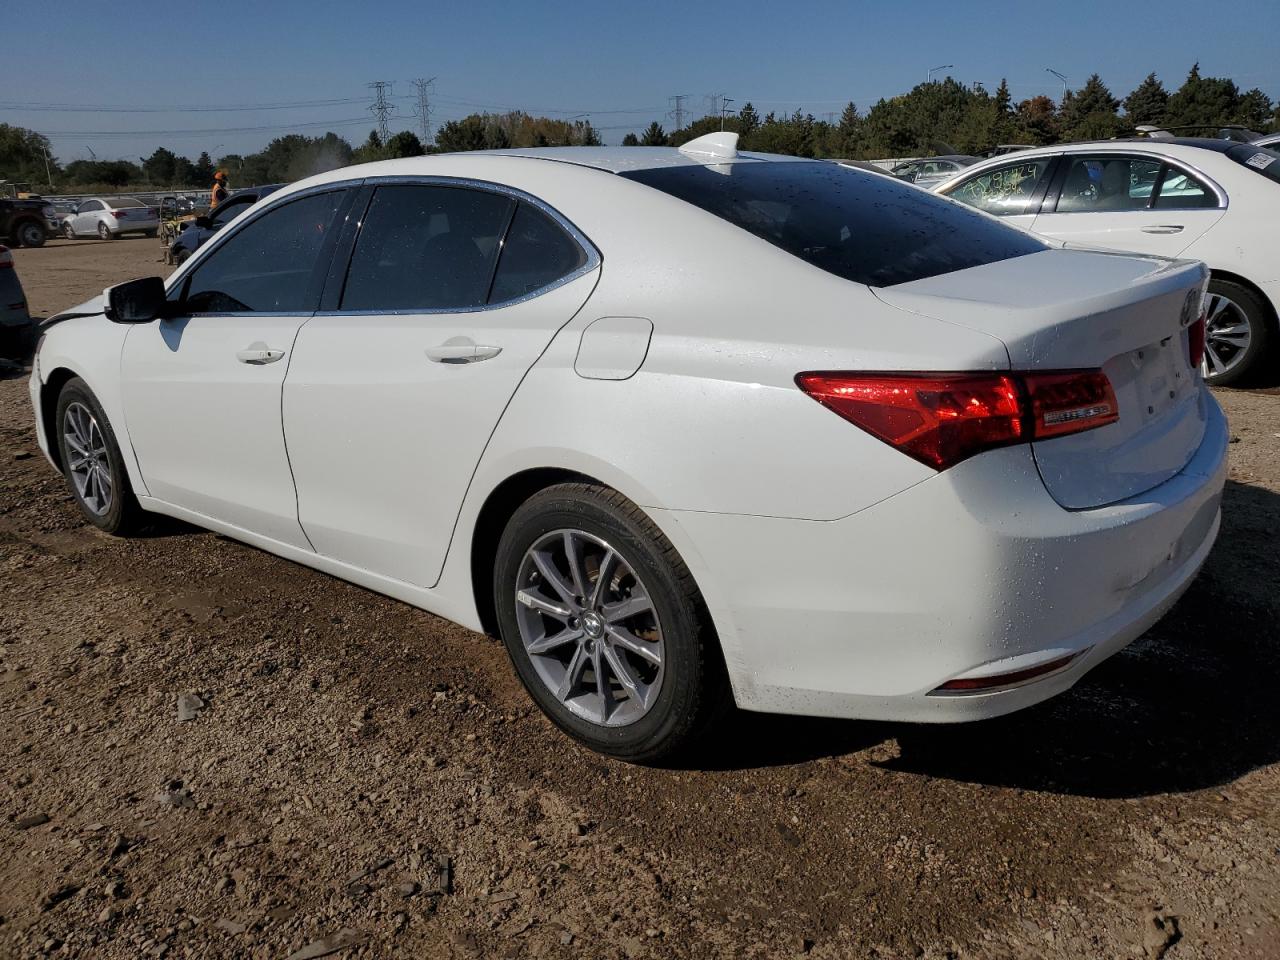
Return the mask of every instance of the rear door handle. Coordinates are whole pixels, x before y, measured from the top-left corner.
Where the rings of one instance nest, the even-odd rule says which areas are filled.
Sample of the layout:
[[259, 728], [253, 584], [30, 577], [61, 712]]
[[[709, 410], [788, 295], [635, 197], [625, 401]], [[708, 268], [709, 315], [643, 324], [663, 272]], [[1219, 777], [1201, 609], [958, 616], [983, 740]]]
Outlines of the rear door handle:
[[285, 351], [266, 347], [263, 343], [255, 343], [249, 347], [237, 352], [236, 357], [240, 362], [252, 365], [264, 365], [278, 361], [285, 355]]
[[427, 348], [425, 352], [428, 358], [434, 362], [457, 364], [476, 362], [489, 359], [501, 353], [501, 346], [481, 345], [468, 341], [466, 342], [449, 342], [435, 347]]
[[1180, 232], [1184, 229], [1183, 225], [1150, 225], [1141, 227], [1142, 232], [1153, 234], [1175, 234]]

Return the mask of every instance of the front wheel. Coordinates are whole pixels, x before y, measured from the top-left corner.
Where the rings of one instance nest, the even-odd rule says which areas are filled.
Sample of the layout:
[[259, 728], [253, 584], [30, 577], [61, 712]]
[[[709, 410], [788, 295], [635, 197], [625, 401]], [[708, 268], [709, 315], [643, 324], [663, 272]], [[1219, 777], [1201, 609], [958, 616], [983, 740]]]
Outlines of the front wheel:
[[517, 509], [500, 539], [496, 564], [495, 601], [501, 635], [523, 684], [554, 724], [594, 750], [634, 762], [657, 762], [688, 749], [727, 704], [727, 684], [713, 628], [693, 578], [673, 546], [641, 510], [617, 492], [591, 483], [561, 484], [539, 492]]
[[31, 221], [26, 221], [17, 228], [15, 239], [18, 245], [23, 247], [36, 248], [44, 245], [46, 238], [45, 230], [42, 225]]
[[1202, 372], [1207, 382], [1214, 385], [1228, 386], [1244, 382], [1259, 372], [1269, 349], [1272, 317], [1266, 305], [1256, 293], [1248, 288], [1227, 280], [1211, 279], [1208, 289], [1205, 313], [1205, 349]]
[[64, 239], [73, 240], [76, 238], [76, 234], [72, 226], [68, 223], [63, 225], [62, 232]]
[[113, 236], [110, 230], [106, 224], [99, 222], [97, 229], [97, 233], [100, 239], [106, 241], [112, 240]]
[[124, 536], [137, 531], [143, 524], [144, 513], [134, 496], [114, 432], [97, 398], [81, 378], [74, 378], [65, 385], [58, 398], [55, 422], [58, 436], [50, 439], [57, 443], [66, 480], [78, 507], [89, 522], [108, 533]]

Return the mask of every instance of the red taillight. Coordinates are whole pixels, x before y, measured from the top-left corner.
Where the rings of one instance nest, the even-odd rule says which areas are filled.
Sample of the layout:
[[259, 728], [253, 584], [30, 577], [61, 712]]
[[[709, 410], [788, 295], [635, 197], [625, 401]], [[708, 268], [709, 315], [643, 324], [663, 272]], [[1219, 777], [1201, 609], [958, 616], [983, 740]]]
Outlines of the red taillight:
[[1033, 439], [1041, 439], [1083, 431], [1115, 422], [1118, 418], [1118, 407], [1114, 391], [1106, 375], [1100, 371], [1072, 371], [1059, 373], [1030, 374], [1023, 377], [1033, 418]]
[[109, 212], [118, 219], [126, 215], [126, 212], [122, 210], [116, 210], [114, 209]]
[[1054, 373], [1018, 374], [955, 373], [949, 374], [869, 374], [845, 372], [812, 372], [799, 374], [795, 380], [804, 392], [842, 417], [912, 457], [942, 471], [971, 456], [993, 448], [1083, 431], [1114, 422], [1118, 417], [1116, 398], [1107, 377], [1100, 371], [1071, 371]]
[[1206, 322], [1203, 313], [1188, 329], [1188, 348], [1190, 365], [1194, 369], [1199, 369], [1202, 364], [1205, 352]]

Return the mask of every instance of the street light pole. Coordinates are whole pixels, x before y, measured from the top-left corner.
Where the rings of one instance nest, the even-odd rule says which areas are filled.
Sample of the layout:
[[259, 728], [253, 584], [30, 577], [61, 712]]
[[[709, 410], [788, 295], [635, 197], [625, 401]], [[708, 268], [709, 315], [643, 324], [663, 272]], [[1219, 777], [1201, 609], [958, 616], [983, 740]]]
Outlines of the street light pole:
[[724, 128], [724, 122], [727, 111], [728, 103], [735, 102], [733, 98], [722, 97], [720, 130], [723, 132]]
[[1062, 101], [1065, 102], [1068, 89], [1068, 78], [1063, 74], [1051, 68], [1046, 68], [1046, 71], [1052, 74], [1062, 82], [1063, 88]]
[[946, 69], [953, 69], [955, 65], [953, 64], [943, 64], [929, 69], [927, 76], [927, 83], [932, 83], [932, 77], [935, 72]]

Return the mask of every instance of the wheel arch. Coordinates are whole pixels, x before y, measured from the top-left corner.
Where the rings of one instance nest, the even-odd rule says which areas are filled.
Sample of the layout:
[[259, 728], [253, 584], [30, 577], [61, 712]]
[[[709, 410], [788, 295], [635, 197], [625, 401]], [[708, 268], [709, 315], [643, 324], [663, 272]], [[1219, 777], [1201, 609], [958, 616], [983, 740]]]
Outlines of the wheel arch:
[[1248, 290], [1258, 298], [1269, 314], [1268, 318], [1272, 331], [1280, 333], [1280, 314], [1269, 296], [1255, 283], [1243, 276], [1227, 270], [1210, 266], [1210, 280], [1221, 280], [1236, 284]]
[[39, 394], [41, 425], [44, 431], [51, 459], [59, 471], [64, 471], [61, 455], [60, 445], [57, 441], [57, 403], [59, 395], [68, 382], [81, 376], [77, 372], [65, 366], [59, 366], [52, 370], [41, 385]]

